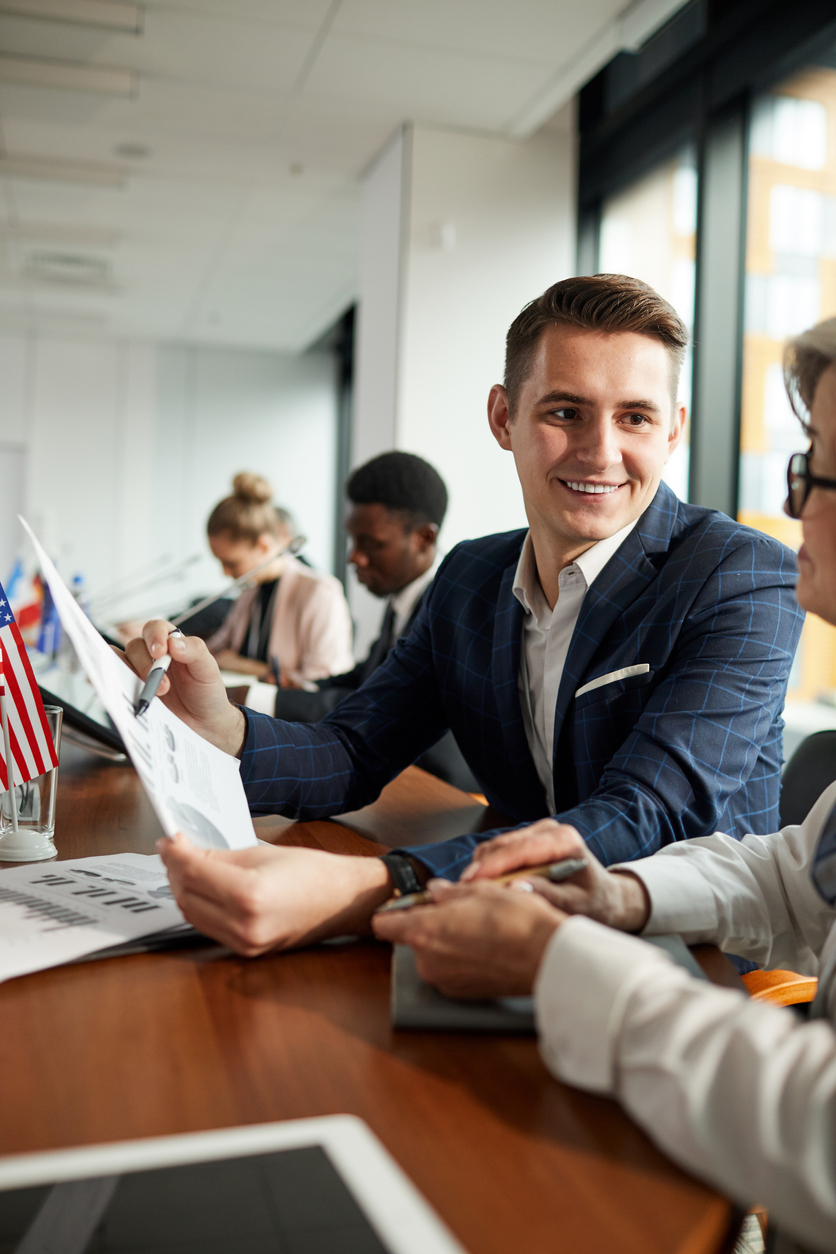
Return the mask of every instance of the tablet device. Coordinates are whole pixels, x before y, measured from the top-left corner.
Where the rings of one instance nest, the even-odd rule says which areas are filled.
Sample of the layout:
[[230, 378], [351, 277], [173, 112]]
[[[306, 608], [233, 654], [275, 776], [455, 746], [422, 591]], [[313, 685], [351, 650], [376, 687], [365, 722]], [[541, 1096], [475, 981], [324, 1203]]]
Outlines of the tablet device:
[[44, 705], [59, 705], [64, 709], [63, 734], [67, 739], [91, 748], [102, 746], [113, 753], [124, 754], [126, 749], [119, 735], [83, 671], [66, 669], [30, 648], [29, 654]]
[[334, 1116], [0, 1158], [0, 1248], [31, 1254], [59, 1250], [64, 1254], [184, 1254], [185, 1250], [209, 1254], [466, 1254], [365, 1124], [354, 1116]]

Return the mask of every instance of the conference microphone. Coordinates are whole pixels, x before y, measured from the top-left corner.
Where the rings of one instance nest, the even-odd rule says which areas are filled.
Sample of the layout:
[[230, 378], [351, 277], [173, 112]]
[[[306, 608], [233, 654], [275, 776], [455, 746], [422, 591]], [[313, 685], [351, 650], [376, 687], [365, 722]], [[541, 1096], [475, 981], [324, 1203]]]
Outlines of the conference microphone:
[[[201, 555], [196, 553], [180, 561], [170, 568], [159, 571], [153, 576], [141, 582], [130, 585], [117, 592], [113, 592], [109, 595], [91, 599], [91, 606], [95, 606], [97, 615], [102, 613], [102, 607], [109, 604], [118, 603], [128, 597], [136, 595], [142, 592], [183, 576], [188, 568], [201, 560]], [[113, 608], [107, 611], [109, 616], [113, 615]]]
[[307, 541], [307, 537], [300, 534], [291, 539], [287, 545], [267, 557], [260, 563], [220, 591], [205, 598], [197, 604], [190, 607], [171, 620], [173, 626], [177, 627], [188, 619], [239, 589], [243, 588], [253, 581], [253, 577], [283, 555], [297, 553]]

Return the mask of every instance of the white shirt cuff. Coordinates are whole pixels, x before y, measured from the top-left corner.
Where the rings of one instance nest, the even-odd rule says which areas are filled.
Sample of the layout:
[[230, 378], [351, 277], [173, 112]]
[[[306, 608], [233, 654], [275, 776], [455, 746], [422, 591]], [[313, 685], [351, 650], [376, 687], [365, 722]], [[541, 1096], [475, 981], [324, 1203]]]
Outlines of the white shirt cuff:
[[580, 1087], [602, 1093], [612, 1092], [615, 1079], [615, 1064], [621, 1020], [632, 989], [647, 975], [648, 969], [670, 961], [665, 952], [581, 916], [573, 916], [558, 928], [547, 948], [535, 982], [535, 1010], [541, 1053], [550, 1071], [559, 1078]]
[[651, 912], [642, 934], [654, 935], [678, 933], [689, 944], [716, 937], [719, 921], [714, 894], [711, 888], [689, 858], [681, 856], [665, 856], [664, 850], [650, 857], [620, 865], [620, 869], [630, 872], [643, 882], [650, 898]]

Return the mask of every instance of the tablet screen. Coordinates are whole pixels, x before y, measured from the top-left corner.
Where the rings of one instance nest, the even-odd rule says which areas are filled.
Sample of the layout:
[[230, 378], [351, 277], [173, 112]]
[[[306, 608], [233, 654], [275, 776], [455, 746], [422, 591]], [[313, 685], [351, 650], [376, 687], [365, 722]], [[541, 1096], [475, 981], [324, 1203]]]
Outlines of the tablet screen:
[[115, 751], [125, 752], [122, 740], [86, 676], [80, 668], [68, 669], [30, 648], [28, 651], [44, 705], [60, 705], [64, 711], [64, 727], [73, 729]]
[[327, 1254], [330, 1250], [356, 1254], [387, 1254], [387, 1247], [382, 1244], [321, 1146], [309, 1146], [250, 1157], [199, 1163], [0, 1193], [0, 1249], [30, 1254], [41, 1254], [60, 1249], [66, 1254], [184, 1254]]
[[339, 1115], [0, 1158], [0, 1252], [12, 1254], [221, 1254], [466, 1254], [459, 1244], [366, 1125], [354, 1116]]

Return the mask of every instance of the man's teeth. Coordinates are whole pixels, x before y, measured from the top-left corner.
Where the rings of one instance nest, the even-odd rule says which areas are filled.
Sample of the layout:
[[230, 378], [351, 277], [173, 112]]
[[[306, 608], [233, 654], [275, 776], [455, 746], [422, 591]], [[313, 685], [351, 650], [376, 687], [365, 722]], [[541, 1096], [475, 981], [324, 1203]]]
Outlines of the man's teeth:
[[597, 494], [607, 494], [616, 490], [621, 485], [609, 485], [567, 481], [567, 486], [576, 491]]

